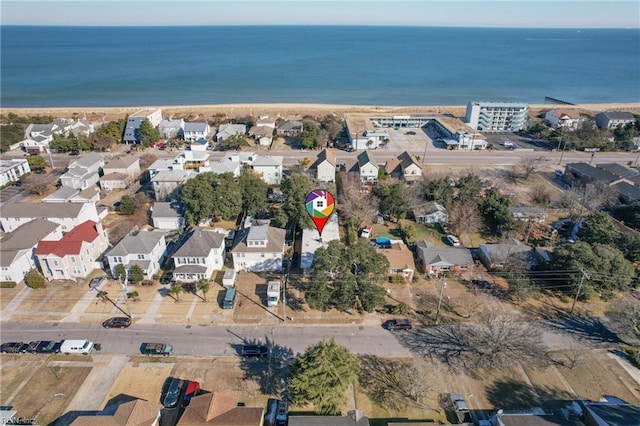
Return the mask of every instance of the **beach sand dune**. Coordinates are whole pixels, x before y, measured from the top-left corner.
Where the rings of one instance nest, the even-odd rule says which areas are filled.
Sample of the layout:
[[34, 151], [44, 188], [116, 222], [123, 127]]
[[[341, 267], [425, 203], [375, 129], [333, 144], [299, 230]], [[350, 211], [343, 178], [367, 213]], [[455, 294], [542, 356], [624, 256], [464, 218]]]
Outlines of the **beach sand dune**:
[[[300, 119], [304, 117], [323, 117], [330, 114], [340, 117], [350, 114], [408, 115], [413, 114], [445, 113], [460, 117], [465, 115], [466, 105], [448, 106], [383, 106], [351, 105], [275, 103], [271, 104], [230, 104], [208, 105], [159, 106], [119, 107], [79, 107], [41, 108], [0, 108], [0, 112], [6, 117], [9, 112], [22, 116], [43, 115], [51, 115], [55, 117], [85, 117], [89, 120], [95, 122], [116, 120], [141, 110], [162, 109], [163, 116], [167, 117], [172, 115], [193, 121], [198, 120], [209, 120], [215, 117], [234, 118], [240, 116], [256, 116], [282, 117], [288, 119]], [[616, 103], [565, 105], [550, 104], [530, 104], [530, 116], [536, 116], [555, 107], [565, 110], [578, 110], [581, 114], [591, 115], [605, 111], [624, 111], [640, 114], [640, 103]]]

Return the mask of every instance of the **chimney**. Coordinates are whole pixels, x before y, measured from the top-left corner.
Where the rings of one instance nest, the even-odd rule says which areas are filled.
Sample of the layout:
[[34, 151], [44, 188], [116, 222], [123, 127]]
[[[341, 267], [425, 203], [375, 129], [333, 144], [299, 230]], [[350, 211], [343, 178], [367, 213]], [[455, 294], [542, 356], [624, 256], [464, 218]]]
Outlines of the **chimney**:
[[348, 414], [348, 418], [349, 417], [356, 422], [357, 422], [364, 417], [364, 414], [362, 410], [351, 410], [346, 414]]

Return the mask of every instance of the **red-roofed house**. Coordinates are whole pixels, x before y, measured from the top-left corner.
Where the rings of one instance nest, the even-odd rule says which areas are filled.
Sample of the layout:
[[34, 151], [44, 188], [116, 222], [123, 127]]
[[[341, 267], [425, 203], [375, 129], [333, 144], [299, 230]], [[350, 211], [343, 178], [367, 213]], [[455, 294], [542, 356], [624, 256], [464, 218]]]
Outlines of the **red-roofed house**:
[[108, 247], [108, 236], [101, 224], [93, 221], [86, 221], [69, 231], [59, 241], [40, 241], [35, 252], [42, 274], [49, 280], [85, 278], [91, 271], [101, 267], [96, 261]]

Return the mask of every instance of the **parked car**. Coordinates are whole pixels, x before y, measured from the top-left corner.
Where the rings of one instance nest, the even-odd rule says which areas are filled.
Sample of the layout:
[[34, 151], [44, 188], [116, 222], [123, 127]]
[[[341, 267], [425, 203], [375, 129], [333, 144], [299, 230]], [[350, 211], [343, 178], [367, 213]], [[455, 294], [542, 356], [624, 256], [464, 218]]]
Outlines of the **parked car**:
[[460, 242], [458, 238], [456, 236], [452, 235], [447, 235], [445, 238], [448, 243], [453, 246], [460, 246]]
[[50, 354], [59, 352], [60, 342], [50, 341], [31, 341], [26, 351], [32, 353], [39, 353]]
[[564, 176], [564, 172], [563, 171], [558, 169], [559, 170], [555, 170], [555, 176], [559, 178], [562, 178]]
[[197, 395], [200, 389], [200, 385], [199, 382], [195, 381], [189, 381], [186, 387], [186, 389], [182, 402], [182, 406], [186, 408], [189, 405], [192, 398]]
[[276, 426], [286, 426], [288, 423], [288, 405], [286, 400], [279, 400], [278, 403], [276, 415]]
[[175, 408], [178, 404], [180, 393], [182, 389], [182, 380], [178, 379], [173, 379], [170, 383], [168, 388], [163, 399], [163, 406], [166, 408]]
[[384, 323], [384, 328], [385, 328], [390, 331], [403, 330], [410, 330], [412, 329], [412, 325], [410, 321], [406, 319], [393, 319]]
[[268, 353], [268, 348], [264, 345], [247, 344], [240, 347], [240, 355], [244, 357], [265, 357]]
[[131, 319], [127, 317], [114, 317], [109, 319], [108, 319], [103, 322], [102, 325], [105, 328], [119, 328], [121, 329], [129, 327], [131, 324]]
[[103, 276], [96, 277], [90, 280], [89, 285], [89, 286], [91, 289], [95, 289], [99, 287], [106, 278], [107, 277], [103, 275]]
[[8, 342], [1, 345], [0, 346], [0, 353], [25, 353], [27, 349], [30, 346], [26, 343], [22, 342]]
[[159, 355], [168, 356], [172, 354], [173, 350], [173, 346], [169, 344], [163, 343], [142, 343], [140, 349], [142, 354], [150, 356], [155, 355]]

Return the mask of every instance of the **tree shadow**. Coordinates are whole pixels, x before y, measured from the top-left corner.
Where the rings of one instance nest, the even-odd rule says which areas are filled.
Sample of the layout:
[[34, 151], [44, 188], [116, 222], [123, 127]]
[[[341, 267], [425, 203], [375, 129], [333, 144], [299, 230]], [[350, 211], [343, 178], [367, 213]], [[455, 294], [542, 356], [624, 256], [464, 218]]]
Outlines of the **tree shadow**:
[[605, 325], [599, 317], [589, 316], [564, 316], [545, 320], [541, 322], [547, 329], [558, 331], [576, 338], [583, 342], [598, 344], [606, 343], [609, 344], [617, 344], [624, 343], [620, 338]]
[[268, 350], [268, 354], [263, 357], [241, 357], [240, 368], [243, 372], [243, 379], [255, 381], [258, 385], [261, 393], [268, 395], [280, 396], [284, 393], [287, 387], [287, 379], [289, 363], [294, 357], [292, 349], [278, 344], [268, 337], [266, 335], [264, 341], [256, 339], [242, 339], [241, 345], [232, 345], [239, 355], [242, 345], [262, 345], [266, 346]]
[[487, 398], [494, 407], [507, 410], [516, 410], [540, 407], [550, 411], [554, 411], [563, 408], [571, 401], [576, 399], [576, 396], [564, 390], [550, 387], [537, 387], [533, 388], [528, 384], [522, 381], [511, 379], [502, 379], [490, 384], [487, 388]]

